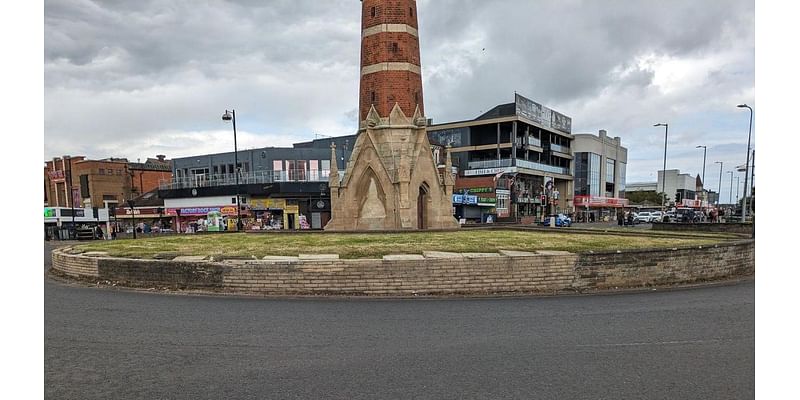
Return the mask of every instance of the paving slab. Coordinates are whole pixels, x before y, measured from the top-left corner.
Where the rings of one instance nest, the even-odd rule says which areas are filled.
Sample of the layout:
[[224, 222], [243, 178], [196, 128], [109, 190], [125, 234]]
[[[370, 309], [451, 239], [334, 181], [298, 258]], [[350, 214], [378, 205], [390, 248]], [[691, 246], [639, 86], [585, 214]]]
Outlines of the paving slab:
[[423, 260], [426, 258], [422, 255], [418, 254], [396, 254], [392, 255], [386, 255], [382, 256], [383, 260]]
[[299, 254], [299, 257], [298, 255], [299, 260], [338, 260], [340, 255], [336, 254]]
[[499, 250], [499, 253], [505, 256], [510, 257], [525, 257], [536, 256], [537, 254], [538, 253], [522, 251], [508, 250]]
[[465, 258], [461, 253], [450, 252], [432, 251], [423, 251], [423, 256], [426, 258]]

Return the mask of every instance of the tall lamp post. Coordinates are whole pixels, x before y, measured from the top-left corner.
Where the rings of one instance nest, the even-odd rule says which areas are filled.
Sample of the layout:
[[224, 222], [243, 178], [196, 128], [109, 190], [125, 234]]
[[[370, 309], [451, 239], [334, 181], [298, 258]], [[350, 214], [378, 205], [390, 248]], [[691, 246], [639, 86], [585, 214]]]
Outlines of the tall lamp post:
[[654, 127], [658, 127], [663, 126], [665, 127], [665, 138], [664, 153], [664, 157], [662, 177], [662, 212], [665, 211], [665, 199], [666, 195], [665, 191], [666, 171], [667, 144], [668, 136], [668, 123], [659, 123], [654, 125]]
[[[750, 111], [750, 118], [748, 138], [747, 151], [747, 159], [745, 171], [744, 191], [744, 198], [742, 208], [742, 213], [741, 222], [745, 223], [748, 206], [747, 205], [747, 196], [749, 191], [748, 184], [748, 170], [750, 167], [750, 155], [751, 135], [752, 131], [753, 109], [746, 104], [741, 104], [736, 106], [739, 108], [748, 108]], [[738, 196], [738, 190], [737, 193]]]
[[236, 131], [235, 110], [231, 110], [230, 113], [227, 109], [222, 117], [222, 121], [232, 121], [234, 137], [234, 145], [235, 167], [236, 196], [237, 222], [236, 226], [237, 228], [237, 232], [241, 230], [242, 225], [241, 214], [240, 198], [239, 175], [240, 170], [238, 160], [238, 155], [237, 140]]
[[731, 175], [731, 179], [729, 191], [729, 204], [733, 204], [732, 196], [733, 180], [733, 171], [729, 171], [726, 173], [729, 173]]
[[717, 202], [717, 206], [719, 206], [719, 202], [721, 197], [721, 179], [723, 174], [722, 169], [723, 171], [723, 162], [719, 161], [718, 161], [714, 163], [716, 164], [720, 164], [720, 171], [719, 176], [718, 191]]
[[131, 215], [133, 219], [133, 238], [136, 239], [136, 229], [137, 229], [135, 217], [135, 209], [134, 211], [135, 204], [135, 200], [131, 199], [126, 201], [131, 211]]
[[703, 148], [704, 152], [703, 162], [702, 173], [702, 182], [705, 187], [706, 182], [705, 181], [705, 172], [706, 160], [707, 146], [703, 145], [699, 145], [695, 147], [698, 148]]

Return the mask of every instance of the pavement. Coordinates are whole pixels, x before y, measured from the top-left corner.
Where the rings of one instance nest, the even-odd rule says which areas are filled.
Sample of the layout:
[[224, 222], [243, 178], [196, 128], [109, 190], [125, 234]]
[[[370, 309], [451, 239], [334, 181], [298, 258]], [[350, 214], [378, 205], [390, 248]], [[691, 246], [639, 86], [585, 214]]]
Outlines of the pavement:
[[[592, 296], [490, 299], [421, 299], [417, 300], [279, 299], [177, 295], [125, 291], [66, 284], [45, 277], [45, 398], [50, 399], [250, 399], [277, 398], [364, 399], [491, 399], [749, 399], [755, 396], [755, 295], [753, 282], [691, 289]], [[51, 244], [45, 243], [45, 269], [49, 267]]]

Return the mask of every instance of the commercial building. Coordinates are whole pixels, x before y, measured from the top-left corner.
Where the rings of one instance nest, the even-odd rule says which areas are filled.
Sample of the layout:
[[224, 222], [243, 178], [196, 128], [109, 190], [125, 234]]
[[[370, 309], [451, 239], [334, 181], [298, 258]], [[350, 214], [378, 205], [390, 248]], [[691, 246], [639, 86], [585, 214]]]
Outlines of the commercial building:
[[[678, 169], [662, 170], [657, 172], [657, 182], [651, 182], [633, 183], [626, 185], [626, 193], [646, 192], [654, 194], [666, 193], [666, 198], [665, 205], [669, 207], [681, 207], [704, 208], [713, 203], [714, 200], [718, 199], [718, 194], [704, 189], [702, 180], [699, 175], [695, 176], [686, 173], [682, 173]], [[660, 200], [655, 206], [661, 206]]]
[[[74, 156], [64, 155], [45, 162], [44, 171], [44, 189], [45, 227], [47, 236], [65, 238], [74, 235], [74, 228], [106, 224], [114, 208], [125, 206], [125, 202], [157, 187], [160, 180], [170, 179], [171, 175], [170, 161], [162, 155], [140, 162], [132, 163], [123, 158], [110, 158], [92, 161], [84, 156]], [[108, 226], [104, 230], [108, 235]]]
[[629, 204], [624, 197], [626, 183], [627, 149], [621, 145], [620, 137], [608, 137], [606, 130], [600, 130], [598, 135], [588, 134], [575, 134], [572, 146], [572, 152], [574, 159], [574, 203], [576, 214], [579, 220], [592, 221], [598, 221], [615, 216], [618, 209], [625, 207]]
[[[180, 232], [203, 230], [236, 230], [236, 216], [241, 215], [244, 228], [249, 230], [258, 229], [321, 229], [330, 218], [330, 191], [328, 183], [331, 166], [331, 144], [335, 142], [337, 151], [336, 159], [342, 169], [351, 152], [349, 148], [355, 141], [355, 135], [322, 139], [296, 144], [290, 148], [267, 147], [230, 152], [179, 158], [173, 160], [173, 179], [162, 181], [159, 187], [158, 195], [164, 202], [165, 213], [173, 219], [173, 227]], [[236, 208], [238, 193], [240, 197], [240, 210]]]
[[[491, 177], [507, 190], [494, 186], [496, 203], [493, 208], [488, 202], [465, 208], [465, 213], [472, 218], [478, 218], [482, 215], [495, 214], [499, 221], [511, 221], [532, 222], [547, 214], [572, 211], [573, 178], [571, 172], [573, 157], [571, 147], [574, 137], [571, 133], [571, 118], [517, 94], [513, 103], [501, 104], [472, 120], [431, 125], [427, 128], [430, 142], [451, 147], [453, 166], [459, 170], [454, 189], [454, 200], [464, 189], [481, 191], [493, 186], [481, 180], [464, 180], [477, 177]], [[508, 203], [500, 203], [508, 196]]]
[[98, 160], [91, 160], [83, 156], [67, 156], [57, 157], [45, 162], [44, 172], [45, 188], [45, 205], [50, 207], [105, 208], [111, 205], [122, 205], [125, 201], [157, 188], [159, 181], [171, 178], [171, 164], [162, 154], [143, 163], [133, 163], [123, 158], [110, 158]]

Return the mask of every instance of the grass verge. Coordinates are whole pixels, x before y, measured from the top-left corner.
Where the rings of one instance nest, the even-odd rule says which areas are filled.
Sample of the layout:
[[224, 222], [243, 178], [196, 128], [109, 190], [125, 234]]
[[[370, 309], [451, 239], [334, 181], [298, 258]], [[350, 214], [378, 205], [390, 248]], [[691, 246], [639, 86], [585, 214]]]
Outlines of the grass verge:
[[611, 233], [599, 234], [576, 234], [494, 229], [465, 231], [350, 234], [326, 234], [320, 233], [298, 234], [215, 234], [191, 236], [170, 236], [133, 240], [106, 241], [77, 245], [75, 249], [86, 251], [103, 251], [114, 257], [155, 258], [158, 254], [169, 253], [180, 255], [198, 255], [228, 258], [232, 257], [259, 258], [267, 255], [294, 256], [301, 254], [339, 254], [341, 258], [377, 258], [390, 254], [420, 254], [424, 251], [467, 252], [496, 252], [500, 250], [534, 251], [539, 250], [560, 250], [574, 252], [620, 250], [642, 248], [665, 248], [719, 243], [730, 238], [725, 236], [675, 237], [620, 236]]

